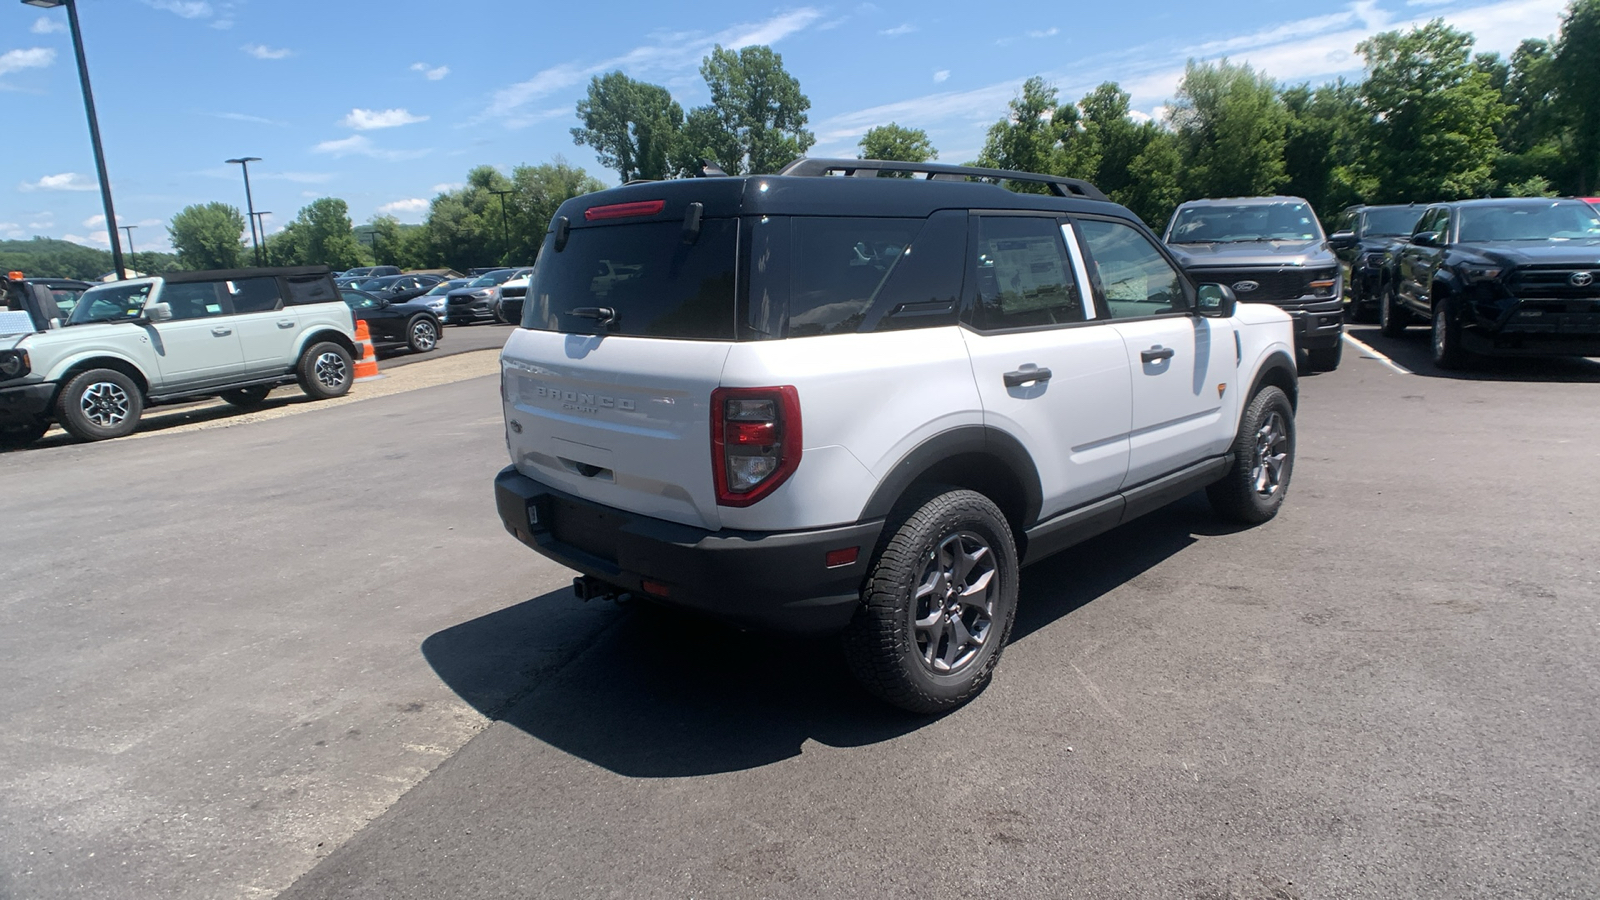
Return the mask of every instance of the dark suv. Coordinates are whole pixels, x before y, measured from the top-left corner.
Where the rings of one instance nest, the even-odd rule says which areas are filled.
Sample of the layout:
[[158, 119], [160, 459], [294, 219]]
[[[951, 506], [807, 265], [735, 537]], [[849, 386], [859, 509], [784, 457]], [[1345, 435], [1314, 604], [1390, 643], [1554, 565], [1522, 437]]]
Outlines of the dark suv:
[[1432, 205], [1422, 215], [1407, 243], [1398, 252], [1390, 288], [1384, 294], [1381, 312], [1382, 330], [1386, 336], [1399, 336], [1414, 317], [1431, 322], [1434, 362], [1442, 368], [1457, 368], [1467, 363], [1472, 353], [1500, 355], [1600, 355], [1600, 213], [1582, 200], [1533, 198], [1472, 200]]
[[1195, 200], [1181, 204], [1170, 219], [1164, 238], [1191, 277], [1198, 283], [1215, 282], [1230, 285], [1241, 302], [1271, 303], [1287, 310], [1294, 322], [1297, 351], [1305, 352], [1311, 369], [1325, 371], [1338, 368], [1342, 353], [1343, 312], [1338, 261], [1329, 248], [1314, 211], [1307, 202], [1294, 196]]
[[1344, 295], [1347, 320], [1357, 322], [1376, 321], [1392, 255], [1411, 233], [1423, 210], [1422, 205], [1410, 205], [1350, 206], [1341, 213], [1328, 240], [1339, 263], [1344, 284]]

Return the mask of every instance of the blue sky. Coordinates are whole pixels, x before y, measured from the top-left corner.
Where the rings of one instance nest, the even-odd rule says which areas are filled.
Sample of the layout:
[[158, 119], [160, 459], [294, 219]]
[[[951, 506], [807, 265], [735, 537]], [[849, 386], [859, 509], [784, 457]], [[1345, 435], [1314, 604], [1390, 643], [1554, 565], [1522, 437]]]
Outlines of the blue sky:
[[[1247, 61], [1286, 84], [1360, 75], [1355, 44], [1374, 32], [1442, 18], [1478, 36], [1478, 50], [1508, 54], [1522, 38], [1554, 36], [1566, 0], [1370, 0], [1341, 4], [1250, 0], [1148, 4], [1016, 2], [980, 7], [940, 0], [824, 5], [609, 3], [539, 3], [494, 0], [77, 0], [118, 216], [139, 250], [169, 248], [164, 223], [187, 204], [217, 200], [245, 206], [239, 169], [222, 160], [251, 155], [254, 199], [274, 232], [315, 196], [341, 196], [358, 224], [381, 212], [420, 223], [434, 194], [458, 185], [472, 166], [536, 164], [561, 156], [611, 184], [617, 178], [570, 138], [575, 106], [592, 76], [614, 70], [667, 86], [685, 109], [707, 102], [698, 64], [712, 46], [772, 45], [811, 101], [812, 156], [853, 156], [863, 131], [890, 121], [927, 130], [945, 162], [970, 160], [1025, 78], [1042, 74], [1073, 100], [1106, 79], [1120, 82], [1141, 114], [1159, 116], [1189, 58]], [[9, 130], [0, 148], [0, 238], [52, 236], [103, 248], [107, 243], [65, 12], [0, 0], [0, 102]]]

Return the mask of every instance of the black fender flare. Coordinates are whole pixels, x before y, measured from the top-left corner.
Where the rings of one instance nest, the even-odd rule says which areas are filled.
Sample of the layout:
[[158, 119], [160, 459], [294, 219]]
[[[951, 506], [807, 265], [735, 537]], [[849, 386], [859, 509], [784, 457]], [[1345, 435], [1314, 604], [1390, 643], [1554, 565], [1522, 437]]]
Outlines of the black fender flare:
[[1036, 522], [1042, 503], [1042, 489], [1037, 468], [1026, 449], [1014, 436], [990, 426], [968, 425], [950, 429], [932, 436], [908, 452], [889, 470], [868, 500], [861, 514], [861, 521], [884, 518], [907, 489], [945, 462], [963, 456], [987, 456], [996, 459], [1008, 471], [1020, 494], [1015, 527], [1026, 528]]
[[1292, 408], [1297, 410], [1298, 402], [1298, 369], [1293, 358], [1287, 351], [1280, 349], [1271, 352], [1258, 369], [1250, 388], [1240, 406], [1241, 417], [1245, 406], [1266, 383], [1274, 384], [1285, 390]]

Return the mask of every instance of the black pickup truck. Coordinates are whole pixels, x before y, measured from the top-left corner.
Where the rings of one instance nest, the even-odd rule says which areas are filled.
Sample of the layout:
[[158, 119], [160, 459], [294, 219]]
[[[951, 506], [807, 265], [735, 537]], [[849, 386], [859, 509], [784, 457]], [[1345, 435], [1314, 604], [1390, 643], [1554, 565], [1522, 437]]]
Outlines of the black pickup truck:
[[1228, 284], [1241, 302], [1278, 305], [1292, 317], [1297, 352], [1304, 352], [1310, 371], [1329, 371], [1338, 367], [1342, 353], [1343, 315], [1340, 269], [1313, 210], [1305, 200], [1293, 196], [1193, 200], [1181, 204], [1173, 214], [1163, 238], [1194, 282]]
[[1395, 252], [1390, 287], [1384, 292], [1381, 313], [1382, 330], [1386, 336], [1399, 336], [1413, 319], [1431, 322], [1433, 359], [1440, 368], [1458, 368], [1468, 364], [1472, 355], [1600, 355], [1600, 212], [1582, 200], [1530, 198], [1473, 200], [1434, 204], [1423, 213], [1408, 241]]
[[1424, 208], [1415, 204], [1402, 205], [1357, 205], [1346, 208], [1337, 219], [1328, 241], [1339, 262], [1343, 279], [1346, 322], [1371, 322], [1376, 320], [1389, 268], [1387, 264], [1397, 246], [1409, 237]]

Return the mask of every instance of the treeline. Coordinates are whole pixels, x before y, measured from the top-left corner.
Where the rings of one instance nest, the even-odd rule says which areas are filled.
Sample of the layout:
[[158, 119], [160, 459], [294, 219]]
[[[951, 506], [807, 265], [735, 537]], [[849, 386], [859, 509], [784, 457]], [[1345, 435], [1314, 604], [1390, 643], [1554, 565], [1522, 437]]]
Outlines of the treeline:
[[[1573, 0], [1554, 39], [1525, 39], [1509, 58], [1472, 52], [1474, 37], [1436, 20], [1415, 29], [1380, 33], [1357, 46], [1366, 66], [1362, 80], [1285, 86], [1243, 64], [1189, 62], [1174, 101], [1160, 121], [1133, 117], [1128, 93], [1109, 81], [1075, 102], [1062, 102], [1054, 85], [1031, 78], [988, 132], [976, 165], [1085, 178], [1159, 229], [1178, 203], [1193, 198], [1284, 193], [1306, 198], [1326, 218], [1352, 203], [1426, 202], [1486, 195], [1587, 195], [1600, 191], [1600, 0]], [[685, 112], [665, 87], [635, 80], [618, 71], [594, 77], [576, 108], [575, 144], [589, 146], [620, 181], [685, 177], [713, 167], [732, 175], [774, 171], [815, 145], [807, 125], [810, 101], [770, 47], [718, 48], [701, 62], [710, 102]], [[343, 199], [321, 198], [309, 204], [264, 246], [267, 264], [390, 265], [420, 268], [531, 264], [550, 218], [562, 201], [605, 185], [558, 158], [549, 164], [517, 166], [507, 175], [488, 165], [470, 170], [464, 186], [436, 195], [420, 228], [379, 216], [357, 231]], [[131, 264], [140, 271], [245, 266], [251, 259], [242, 213], [226, 203], [185, 207], [168, 226], [176, 255], [142, 255]], [[924, 130], [892, 123], [869, 130], [858, 145], [860, 157], [919, 162], [939, 158]]]

